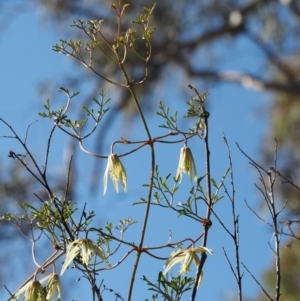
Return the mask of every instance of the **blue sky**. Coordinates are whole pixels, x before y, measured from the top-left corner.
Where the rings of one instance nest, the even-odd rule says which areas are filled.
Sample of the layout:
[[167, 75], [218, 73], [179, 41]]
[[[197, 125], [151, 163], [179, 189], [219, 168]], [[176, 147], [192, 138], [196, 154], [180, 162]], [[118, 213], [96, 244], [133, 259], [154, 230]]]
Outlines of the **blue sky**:
[[[254, 217], [244, 204], [245, 199], [256, 208], [261, 200], [253, 185], [257, 175], [234, 145], [236, 141], [251, 156], [259, 160], [262, 143], [268, 120], [265, 113], [268, 100], [267, 96], [234, 85], [218, 84], [209, 90], [210, 132], [210, 142], [213, 176], [218, 183], [228, 166], [227, 153], [220, 130], [224, 132], [231, 147], [234, 169], [237, 209], [240, 216], [240, 227], [242, 260], [258, 278], [260, 272], [271, 262], [271, 253], [267, 243], [272, 239], [272, 233]], [[32, 11], [18, 15], [0, 35], [0, 60], [2, 75], [0, 94], [1, 108], [1, 115], [21, 136], [25, 134], [27, 125], [34, 121], [40, 120], [31, 127], [28, 144], [42, 165], [47, 136], [51, 126], [51, 121], [41, 120], [37, 113], [43, 110], [43, 104], [47, 99], [41, 99], [37, 91], [38, 84], [47, 79], [55, 79], [54, 92], [65, 83], [59, 80], [66, 74], [71, 74], [74, 66], [70, 58], [53, 52], [51, 48], [62, 36], [50, 26], [41, 26], [39, 16]], [[128, 192], [116, 194], [110, 181], [107, 196], [102, 196], [102, 176], [99, 180], [100, 189], [97, 195], [90, 195], [89, 190], [89, 175], [95, 160], [83, 153], [79, 153], [77, 199], [79, 209], [86, 201], [88, 210], [93, 210], [99, 215], [94, 226], [103, 227], [108, 220], [117, 224], [119, 220], [131, 216], [141, 222], [129, 229], [129, 238], [138, 240], [144, 206], [130, 206], [147, 192], [141, 185], [147, 181], [149, 161], [149, 152], [145, 148], [134, 156], [121, 158], [128, 175]], [[197, 298], [215, 301], [230, 296], [236, 292], [236, 286], [222, 250], [223, 245], [232, 257], [233, 244], [215, 219], [208, 240], [208, 247], [214, 250], [215, 255], [208, 258], [204, 269], [205, 277]], [[154, 208], [150, 216], [150, 221], [145, 244], [149, 246], [163, 244], [168, 240], [169, 230], [173, 232], [173, 242], [188, 235], [195, 236], [199, 233], [199, 226], [185, 218], [169, 215]], [[176, 67], [171, 66], [166, 77], [166, 86], [158, 87], [153, 96], [154, 102], [158, 103], [161, 98], [173, 111], [178, 110], [180, 115], [184, 115], [186, 110], [184, 104], [191, 94], [177, 74]], [[245, 55], [235, 60], [228, 49], [221, 49], [228, 58], [225, 63], [218, 65], [220, 69], [225, 68], [243, 70], [254, 70], [259, 67], [260, 57], [258, 52], [242, 39], [237, 47], [245, 50]], [[125, 298], [133, 260], [133, 255], [124, 262], [119, 272], [109, 271], [105, 276], [107, 287], [113, 288]], [[170, 172], [175, 176], [181, 145], [163, 147], [157, 145], [157, 163], [161, 165], [161, 175], [166, 175]], [[66, 136], [60, 133], [56, 135], [52, 149], [50, 174], [59, 175], [66, 156], [65, 150]], [[62, 282], [72, 288], [67, 295], [68, 299], [85, 300], [87, 286], [84, 280], [74, 283], [78, 275], [74, 276], [71, 271], [67, 271], [63, 277]], [[165, 262], [146, 261], [143, 257], [142, 268], [138, 270], [137, 282], [147, 272], [146, 276], [154, 281]], [[189, 144], [197, 160], [198, 175], [204, 174], [204, 151], [202, 142], [192, 140]], [[217, 205], [215, 210], [232, 229], [229, 206], [229, 202], [225, 198]], [[111, 129], [108, 140], [104, 141], [108, 146], [106, 156], [109, 152], [110, 140], [118, 139], [125, 134], [119, 131], [125, 119], [120, 118], [120, 122]], [[13, 291], [28, 275], [23, 274], [5, 279], [5, 284]], [[151, 299], [151, 293], [145, 290], [145, 285], [139, 283], [134, 295], [134, 300]], [[251, 295], [258, 290], [252, 279], [245, 273], [244, 280], [244, 291], [246, 295]], [[14, 147], [21, 149], [10, 141], [1, 139], [1, 161], [6, 160], [8, 151]], [[157, 127], [161, 122], [154, 114], [149, 119], [152, 132], [159, 135], [165, 132]], [[52, 252], [51, 245], [45, 243], [38, 251], [38, 259], [46, 258]], [[138, 120], [132, 126], [130, 137], [145, 137]], [[183, 180], [178, 201], [183, 200], [190, 186], [187, 175]], [[30, 264], [30, 244], [24, 241], [24, 247], [16, 250], [17, 255], [27, 253], [26, 264]], [[3, 300], [9, 296], [1, 284], [0, 299]], [[0, 124], [0, 135], [8, 134], [7, 130]], [[189, 82], [196, 87], [203, 85], [199, 82]], [[123, 146], [115, 152], [122, 152], [127, 149]], [[188, 121], [184, 120], [181, 125], [188, 126]], [[22, 260], [18, 257], [17, 264], [22, 264]], [[115, 298], [108, 294], [104, 298]], [[105, 162], [101, 167], [104, 173]], [[34, 270], [33, 263], [30, 273]], [[176, 266], [172, 272], [177, 272]]]

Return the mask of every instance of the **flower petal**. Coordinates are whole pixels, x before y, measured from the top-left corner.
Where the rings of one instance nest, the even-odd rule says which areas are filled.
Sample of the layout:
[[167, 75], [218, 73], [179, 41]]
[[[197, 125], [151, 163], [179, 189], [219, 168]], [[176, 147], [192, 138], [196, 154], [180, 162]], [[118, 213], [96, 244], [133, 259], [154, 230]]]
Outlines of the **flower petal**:
[[183, 169], [182, 167], [184, 163], [184, 148], [181, 148], [180, 153], [179, 161], [177, 170], [175, 178], [175, 180], [181, 182]]
[[196, 267], [197, 269], [200, 263], [200, 261], [198, 257], [194, 251], [194, 253], [193, 260]]
[[112, 180], [114, 187], [117, 193], [119, 192], [118, 184], [118, 180], [115, 174], [111, 169], [110, 171], [110, 176]]
[[30, 282], [25, 293], [25, 301], [46, 301], [44, 289], [40, 283], [41, 282], [35, 281], [34, 280]]
[[[121, 183], [123, 187], [125, 192], [127, 191], [127, 182], [126, 171], [118, 156], [115, 154], [113, 154], [111, 155], [112, 159], [112, 173], [113, 173], [115, 178]], [[117, 185], [118, 184], [116, 184], [115, 189]]]
[[92, 251], [94, 255], [100, 258], [109, 266], [111, 266], [107, 259], [107, 258], [102, 248], [99, 246], [95, 244], [91, 241], [90, 240], [90, 244], [89, 247], [91, 251]]
[[194, 253], [193, 250], [186, 250], [185, 255], [185, 257], [182, 264], [180, 269], [179, 274], [184, 273], [185, 273], [189, 272], [191, 263], [192, 263], [194, 257]]
[[[68, 252], [67, 250], [67, 254], [66, 259], [62, 267], [61, 273], [61, 275], [60, 273], [61, 277], [66, 269], [76, 256], [80, 253], [81, 249], [77, 244], [72, 250]], [[75, 242], [71, 243], [74, 244], [74, 243]], [[68, 248], [69, 250], [69, 247]]]
[[192, 250], [196, 253], [208, 252], [212, 255], [214, 255], [213, 251], [211, 249], [201, 246], [195, 248]]
[[81, 244], [81, 248], [82, 262], [88, 266], [91, 258], [91, 253], [92, 253], [90, 249], [90, 248], [89, 244], [90, 245], [89, 241], [91, 241], [88, 239], [83, 239]]
[[194, 180], [195, 181], [197, 181], [197, 174], [196, 167], [192, 153], [189, 147], [185, 147], [185, 163], [186, 171], [189, 175], [191, 182]]
[[164, 275], [176, 264], [184, 260], [186, 253], [185, 255], [185, 250], [179, 249], [180, 250], [173, 251], [170, 256], [166, 262], [164, 266], [164, 270], [163, 273]]
[[103, 181], [104, 191], [103, 195], [107, 194], [106, 193], [107, 187], [107, 182], [108, 174], [110, 165], [109, 161], [110, 162], [108, 158], [108, 161], [104, 175]]
[[47, 301], [48, 301], [52, 300], [56, 293], [58, 293], [58, 298], [60, 298], [60, 286], [59, 279], [57, 274], [53, 273], [54, 274], [50, 274], [50, 278], [48, 283], [47, 286], [47, 295], [46, 297]]
[[197, 291], [198, 290], [202, 282], [204, 273], [203, 272], [202, 270], [198, 281], [197, 287]]

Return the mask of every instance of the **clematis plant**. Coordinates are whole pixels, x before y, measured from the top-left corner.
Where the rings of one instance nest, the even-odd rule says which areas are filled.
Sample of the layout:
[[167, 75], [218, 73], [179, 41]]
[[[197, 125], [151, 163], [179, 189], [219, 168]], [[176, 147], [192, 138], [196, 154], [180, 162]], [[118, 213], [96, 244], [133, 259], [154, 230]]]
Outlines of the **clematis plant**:
[[189, 176], [191, 181], [197, 181], [197, 172], [195, 162], [191, 151], [190, 148], [185, 145], [185, 146], [181, 148], [179, 162], [175, 179], [180, 181], [181, 182], [182, 177], [182, 173], [188, 173]]
[[47, 295], [46, 297], [47, 301], [49, 301], [53, 299], [56, 293], [58, 294], [58, 298], [60, 298], [61, 292], [59, 278], [57, 274], [55, 273], [53, 273], [49, 275], [49, 280], [47, 284]]
[[96, 245], [92, 240], [88, 239], [77, 239], [70, 244], [68, 245], [66, 253], [67, 253], [65, 262], [64, 263], [61, 272], [61, 276], [69, 265], [78, 254], [81, 253], [82, 257], [82, 262], [86, 265], [88, 266], [90, 261], [93, 254], [97, 256], [103, 260], [109, 267], [110, 265], [102, 248], [101, 247]]
[[46, 301], [46, 298], [44, 290], [42, 286], [39, 281], [33, 280], [28, 284], [28, 285], [25, 292], [25, 301]]
[[117, 155], [113, 153], [108, 157], [108, 161], [104, 176], [104, 195], [105, 195], [107, 188], [107, 183], [108, 173], [109, 173], [114, 185], [116, 191], [119, 192], [118, 183], [119, 180], [120, 182], [123, 187], [125, 192], [127, 192], [127, 180], [126, 171], [118, 156]]
[[[39, 281], [33, 280], [29, 282], [17, 291], [14, 295], [13, 300], [17, 300], [25, 291], [24, 298], [21, 300], [30, 301], [34, 300], [38, 301], [42, 300], [41, 301], [45, 300], [49, 301], [53, 300], [54, 297], [57, 292], [57, 297], [60, 298], [61, 294], [61, 292], [59, 280], [58, 276], [56, 273], [52, 273], [40, 280]], [[42, 284], [47, 281], [48, 280], [47, 286], [45, 291], [42, 285]]]
[[[189, 249], [181, 249], [173, 251], [168, 259], [165, 264], [163, 274], [165, 275], [175, 264], [180, 263], [181, 263], [181, 267], [179, 271], [179, 275], [183, 273], [189, 273], [191, 264], [193, 261], [197, 269], [200, 262], [199, 256], [198, 258], [197, 253], [209, 252], [212, 256], [213, 255], [213, 251], [212, 250], [205, 247], [200, 246], [195, 248]], [[203, 273], [202, 272], [198, 283], [198, 288], [200, 285], [203, 277]]]

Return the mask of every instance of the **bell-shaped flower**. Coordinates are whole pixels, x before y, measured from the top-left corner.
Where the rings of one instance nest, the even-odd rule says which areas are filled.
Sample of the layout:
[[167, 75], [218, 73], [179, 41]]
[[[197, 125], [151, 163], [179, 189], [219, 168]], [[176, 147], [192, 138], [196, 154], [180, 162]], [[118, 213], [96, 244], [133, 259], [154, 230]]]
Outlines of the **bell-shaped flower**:
[[112, 153], [108, 158], [108, 161], [104, 176], [104, 195], [105, 195], [107, 188], [107, 183], [108, 173], [109, 173], [116, 191], [119, 192], [118, 183], [119, 180], [123, 187], [125, 192], [127, 191], [127, 180], [126, 171], [119, 158], [116, 154]]
[[68, 245], [66, 253], [66, 259], [64, 263], [61, 271], [61, 275], [63, 274], [66, 269], [76, 256], [81, 253], [81, 259], [84, 264], [88, 266], [92, 256], [93, 255], [97, 256], [109, 266], [111, 266], [110, 265], [105, 254], [105, 253], [101, 247], [95, 244], [92, 240], [88, 239], [77, 239], [70, 244]]
[[[197, 269], [200, 262], [199, 258], [197, 255], [197, 253], [209, 252], [212, 256], [213, 255], [213, 251], [212, 250], [205, 247], [200, 246], [192, 249], [181, 249], [173, 251], [168, 259], [165, 264], [163, 274], [165, 275], [175, 264], [180, 263], [181, 263], [181, 267], [179, 271], [179, 275], [183, 273], [188, 273], [190, 269], [191, 264], [193, 261]], [[201, 273], [200, 278], [198, 283], [198, 287], [199, 287], [203, 277], [203, 273]]]
[[[26, 284], [19, 289], [13, 296], [13, 300], [16, 300], [25, 292], [24, 298], [23, 299], [27, 300], [26, 297], [27, 295], [28, 300], [34, 300], [36, 299], [30, 299], [37, 293], [41, 292], [41, 296], [38, 295], [36, 300], [43, 300], [45, 294], [47, 296], [45, 297], [47, 301], [51, 301], [53, 298], [56, 292], [58, 293], [58, 297], [59, 299], [61, 294], [60, 290], [60, 286], [59, 282], [58, 275], [54, 273], [53, 273], [49, 275], [38, 281], [31, 281]], [[48, 281], [48, 283], [46, 287], [46, 294], [43, 288], [41, 284], [42, 284], [47, 281]], [[43, 290], [44, 291], [40, 291], [41, 286]]]
[[33, 280], [28, 285], [25, 292], [25, 301], [46, 301], [45, 291], [39, 281]]
[[200, 246], [192, 249], [181, 249], [173, 251], [168, 259], [165, 264], [163, 274], [166, 274], [175, 264], [180, 263], [181, 263], [181, 268], [179, 272], [179, 274], [189, 272], [191, 263], [194, 261], [196, 268], [199, 264], [199, 259], [197, 255], [197, 253], [209, 252], [212, 256], [213, 255], [213, 251], [212, 250], [205, 247]]
[[59, 278], [57, 274], [55, 273], [51, 273], [53, 274], [50, 274], [48, 283], [46, 288], [47, 290], [46, 300], [49, 301], [51, 301], [57, 293], [58, 294], [58, 298], [60, 298], [61, 293], [60, 286]]
[[181, 182], [182, 177], [182, 173], [188, 173], [189, 176], [191, 181], [197, 181], [197, 174], [196, 167], [192, 153], [189, 147], [185, 146], [181, 148], [179, 162], [175, 179], [180, 182]]

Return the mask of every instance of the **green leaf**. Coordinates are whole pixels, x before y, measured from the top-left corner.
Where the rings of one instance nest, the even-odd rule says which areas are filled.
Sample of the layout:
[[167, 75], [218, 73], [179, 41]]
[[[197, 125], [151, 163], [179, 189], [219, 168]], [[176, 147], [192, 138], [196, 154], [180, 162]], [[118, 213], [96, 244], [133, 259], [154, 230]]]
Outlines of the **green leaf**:
[[217, 188], [218, 188], [217, 184], [214, 178], [211, 178], [211, 181], [214, 187]]
[[146, 204], [147, 203], [146, 199], [142, 198], [141, 197], [139, 202], [134, 202], [132, 205]]

